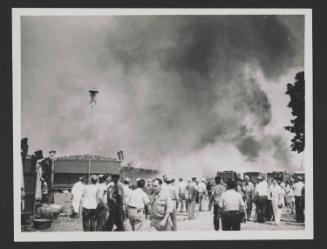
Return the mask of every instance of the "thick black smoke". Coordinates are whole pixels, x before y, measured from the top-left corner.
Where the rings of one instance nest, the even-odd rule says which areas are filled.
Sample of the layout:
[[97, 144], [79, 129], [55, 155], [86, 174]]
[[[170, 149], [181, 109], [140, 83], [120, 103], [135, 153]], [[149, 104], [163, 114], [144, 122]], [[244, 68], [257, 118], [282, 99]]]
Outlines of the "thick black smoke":
[[[269, 95], [252, 72], [261, 71], [264, 78], [271, 82], [276, 81], [292, 68], [303, 67], [303, 34], [304, 18], [300, 16], [228, 16], [123, 16], [111, 17], [109, 22], [102, 21], [100, 30], [88, 36], [88, 30], [74, 21], [72, 26], [68, 21], [61, 27], [68, 33], [72, 32], [72, 43], [80, 58], [87, 58], [89, 62], [82, 65], [88, 70], [80, 69], [81, 75], [92, 75], [102, 82], [94, 85], [100, 89], [98, 113], [96, 117], [96, 129], [91, 129], [89, 123], [85, 122], [82, 114], [77, 112], [79, 105], [70, 108], [71, 115], [69, 120], [80, 124], [71, 136], [76, 139], [76, 134], [83, 134], [89, 130], [93, 150], [100, 154], [113, 154], [122, 148], [129, 155], [142, 161], [149, 167], [163, 167], [164, 162], [194, 155], [209, 148], [226, 145], [240, 152], [245, 161], [252, 162], [269, 155], [283, 167], [289, 162], [289, 151], [285, 143], [285, 138], [265, 133], [265, 128], [271, 123], [272, 113]], [[57, 84], [70, 86], [68, 92], [79, 87], [73, 70], [66, 69], [58, 72], [57, 79], [64, 82]], [[57, 143], [68, 151], [70, 145], [63, 141]], [[220, 155], [214, 153], [205, 155], [219, 160]], [[96, 18], [88, 18], [89, 23], [97, 22]], [[56, 135], [64, 132], [58, 128]], [[64, 46], [61, 52], [68, 51]], [[79, 39], [80, 32], [84, 39]], [[79, 143], [75, 139], [74, 146]]]

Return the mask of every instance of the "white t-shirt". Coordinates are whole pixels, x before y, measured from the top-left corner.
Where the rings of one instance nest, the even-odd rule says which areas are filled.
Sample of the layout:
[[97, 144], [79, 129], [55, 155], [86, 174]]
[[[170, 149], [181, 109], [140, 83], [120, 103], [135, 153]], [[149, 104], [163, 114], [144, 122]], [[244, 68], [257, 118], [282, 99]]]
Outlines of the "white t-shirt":
[[179, 183], [179, 193], [184, 193], [185, 189], [187, 184], [183, 181], [182, 181], [180, 182]]
[[151, 202], [150, 201], [147, 195], [141, 188], [134, 189], [136, 190], [131, 191], [127, 199], [127, 206], [134, 207], [140, 209], [144, 209], [146, 205], [147, 205]]
[[222, 207], [223, 211], [236, 211], [240, 210], [241, 207], [244, 207], [244, 202], [240, 193], [239, 193], [233, 189], [230, 189], [223, 193], [220, 200], [220, 207]]
[[83, 190], [83, 207], [87, 209], [96, 209], [97, 205], [97, 200], [96, 196], [98, 187], [98, 185], [92, 184], [88, 185], [85, 185], [85, 186]]
[[261, 181], [261, 182], [257, 184], [255, 188], [255, 192], [260, 196], [267, 196], [268, 194], [268, 185], [266, 181]]
[[206, 192], [206, 185], [202, 182], [200, 182], [197, 187], [197, 189], [199, 193], [203, 193]]
[[97, 193], [96, 197], [97, 199], [97, 203], [100, 203], [102, 200], [105, 204], [107, 203], [107, 199], [105, 194], [107, 191], [107, 187], [106, 183], [101, 183], [97, 185]]
[[294, 184], [294, 196], [300, 196], [303, 194], [301, 193], [304, 186], [304, 183], [301, 181], [300, 181]]

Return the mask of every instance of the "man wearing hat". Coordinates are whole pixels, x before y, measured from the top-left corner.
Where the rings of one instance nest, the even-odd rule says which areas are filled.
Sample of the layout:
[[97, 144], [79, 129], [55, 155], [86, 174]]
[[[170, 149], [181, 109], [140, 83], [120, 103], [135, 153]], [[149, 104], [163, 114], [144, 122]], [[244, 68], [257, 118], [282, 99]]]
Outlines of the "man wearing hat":
[[256, 201], [255, 203], [256, 205], [257, 221], [261, 223], [265, 222], [266, 208], [268, 192], [268, 186], [266, 181], [264, 181], [262, 176], [261, 175], [257, 177], [257, 182], [258, 182], [255, 188], [255, 197]]
[[132, 229], [132, 231], [141, 231], [142, 226], [145, 218], [145, 209], [146, 207], [149, 212], [151, 212], [150, 203], [150, 201], [147, 195], [143, 190], [143, 189], [145, 185], [145, 180], [141, 178], [138, 178], [136, 184], [137, 184], [137, 188], [135, 190], [131, 191], [128, 197], [126, 202], [127, 206], [128, 218], [130, 222]]
[[92, 175], [90, 178], [91, 183], [89, 185], [85, 185], [83, 189], [82, 195], [83, 201], [82, 207], [83, 207], [82, 211], [82, 215], [83, 219], [82, 218], [83, 226], [83, 230], [86, 231], [96, 231], [96, 223], [97, 213], [96, 215], [97, 201], [96, 197], [97, 191], [97, 180], [98, 180], [96, 175]]
[[297, 176], [296, 178], [296, 182], [294, 185], [294, 190], [295, 204], [296, 222], [304, 222], [304, 216], [303, 197], [302, 192], [304, 188], [303, 177], [301, 176]]
[[113, 226], [116, 225], [117, 229], [117, 231], [123, 231], [125, 230], [124, 226], [123, 217], [123, 209], [124, 195], [123, 184], [118, 181], [121, 175], [117, 174], [113, 174], [112, 177], [112, 181], [114, 185], [112, 187], [109, 193], [109, 190], [108, 193], [108, 199], [109, 213], [109, 217], [106, 225], [106, 229], [107, 231], [111, 231], [113, 230]]

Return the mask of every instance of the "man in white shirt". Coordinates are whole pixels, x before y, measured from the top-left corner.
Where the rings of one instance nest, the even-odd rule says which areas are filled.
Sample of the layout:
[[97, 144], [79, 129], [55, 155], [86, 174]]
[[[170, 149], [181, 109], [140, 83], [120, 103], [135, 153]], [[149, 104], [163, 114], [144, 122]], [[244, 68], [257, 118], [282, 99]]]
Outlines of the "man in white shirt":
[[261, 223], [265, 222], [266, 210], [267, 201], [268, 191], [268, 185], [266, 181], [264, 181], [262, 176], [258, 176], [257, 180], [258, 182], [255, 188], [255, 197], [256, 201], [255, 203], [256, 205], [257, 221]]
[[202, 203], [204, 198], [206, 194], [206, 188], [205, 179], [202, 179], [200, 183], [198, 184], [197, 188], [199, 196], [199, 211], [202, 211]]
[[145, 185], [145, 180], [143, 179], [138, 179], [137, 183], [137, 187], [135, 190], [131, 191], [128, 197], [126, 202], [127, 206], [128, 217], [133, 231], [141, 231], [142, 225], [145, 218], [145, 208], [147, 208], [151, 214], [151, 212], [150, 201], [147, 195], [143, 190], [143, 189]]
[[83, 223], [83, 230], [86, 231], [95, 231], [96, 229], [96, 215], [97, 201], [96, 197], [97, 191], [97, 176], [92, 174], [91, 179], [91, 184], [87, 185], [85, 185], [83, 191], [82, 195], [83, 201], [82, 207], [83, 207], [82, 211]]
[[304, 187], [303, 178], [300, 176], [298, 176], [294, 185], [294, 190], [295, 204], [296, 222], [304, 222], [304, 209], [303, 204], [304, 202], [302, 194], [302, 191]]
[[227, 230], [240, 230], [240, 225], [242, 217], [242, 213], [245, 213], [245, 205], [242, 197], [240, 193], [238, 193], [235, 189], [235, 181], [231, 179], [228, 179], [227, 184], [227, 191], [223, 193], [222, 193], [220, 201], [220, 206], [222, 210], [222, 228], [224, 231]]

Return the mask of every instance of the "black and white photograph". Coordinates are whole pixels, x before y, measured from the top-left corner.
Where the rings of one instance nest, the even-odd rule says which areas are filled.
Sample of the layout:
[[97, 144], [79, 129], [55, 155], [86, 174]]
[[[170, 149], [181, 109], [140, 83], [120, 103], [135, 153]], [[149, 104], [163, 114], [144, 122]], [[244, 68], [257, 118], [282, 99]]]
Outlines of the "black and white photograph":
[[14, 188], [14, 228], [15, 241], [45, 241], [168, 240], [313, 239], [312, 59], [312, 22], [310, 9], [44, 9], [12, 9], [13, 80]]

